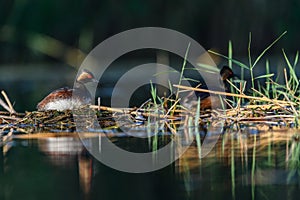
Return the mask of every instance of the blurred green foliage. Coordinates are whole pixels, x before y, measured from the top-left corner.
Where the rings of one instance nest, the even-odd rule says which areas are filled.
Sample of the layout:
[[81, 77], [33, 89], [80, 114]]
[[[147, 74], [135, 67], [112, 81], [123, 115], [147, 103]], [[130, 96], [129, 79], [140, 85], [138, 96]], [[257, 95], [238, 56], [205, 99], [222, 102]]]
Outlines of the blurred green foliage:
[[[207, 49], [216, 49], [221, 52], [226, 52], [228, 40], [232, 40], [235, 54], [246, 55], [247, 51], [248, 33], [252, 32], [253, 40], [252, 51], [257, 54], [268, 44], [284, 31], [289, 32], [279, 45], [278, 52], [283, 48], [289, 49], [292, 53], [297, 50], [300, 43], [300, 1], [296, 0], [285, 1], [259, 0], [248, 1], [230, 0], [192, 0], [188, 1], [172, 0], [147, 0], [143, 1], [133, 0], [122, 1], [114, 0], [66, 0], [62, 1], [56, 0], [0, 0], [0, 63], [25, 63], [45, 61], [53, 59], [53, 56], [46, 55], [32, 47], [32, 38], [38, 34], [52, 38], [72, 48], [78, 48], [86, 53], [99, 43], [109, 37], [122, 31], [138, 27], [151, 26], [165, 27], [179, 31], [192, 37]], [[46, 41], [44, 45], [49, 45]]]

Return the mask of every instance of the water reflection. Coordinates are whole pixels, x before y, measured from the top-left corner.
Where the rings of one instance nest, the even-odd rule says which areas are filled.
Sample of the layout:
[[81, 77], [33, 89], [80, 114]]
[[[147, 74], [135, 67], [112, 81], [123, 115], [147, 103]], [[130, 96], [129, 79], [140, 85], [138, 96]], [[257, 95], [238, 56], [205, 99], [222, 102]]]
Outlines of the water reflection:
[[61, 166], [67, 166], [73, 162], [69, 162], [77, 159], [78, 155], [82, 152], [84, 148], [81, 142], [78, 138], [74, 137], [51, 137], [49, 138], [42, 138], [37, 140], [39, 150], [48, 156], [48, 160], [54, 165]]
[[79, 181], [80, 187], [85, 196], [88, 197], [91, 189], [91, 185], [93, 176], [93, 161], [91, 155], [87, 151], [83, 145], [80, 139], [76, 137], [52, 137], [48, 138], [43, 138], [38, 140], [38, 146], [40, 151], [46, 154], [49, 160], [53, 165], [67, 167], [70, 165], [69, 167], [74, 167], [74, 160], [78, 165], [78, 169]]
[[[14, 139], [9, 142], [11, 148], [1, 147], [0, 162], [0, 199], [41, 199], [96, 199], [100, 198], [121, 199], [132, 199], [136, 198], [151, 199], [236, 199], [258, 199], [267, 197], [271, 199], [287, 199], [296, 198], [300, 192], [299, 165], [299, 143], [297, 130], [287, 130], [283, 132], [272, 131], [257, 135], [246, 135], [239, 133], [229, 133], [222, 135], [214, 149], [205, 158], [199, 159], [199, 152], [195, 143], [172, 165], [158, 171], [144, 174], [131, 174], [117, 171], [104, 166], [91, 157], [82, 145], [80, 140], [75, 137], [57, 137], [34, 139]], [[136, 141], [125, 137], [115, 138], [120, 146], [124, 145], [129, 151], [131, 146], [137, 149]]]
[[91, 158], [90, 154], [84, 149], [78, 157], [78, 163], [79, 177], [80, 185], [82, 190], [86, 196], [89, 196], [91, 189], [92, 180], [94, 171], [93, 168], [93, 161]]
[[279, 191], [283, 192], [280, 196], [290, 195], [297, 191], [299, 193], [300, 177], [299, 171], [300, 167], [300, 144], [298, 138], [300, 133], [295, 129], [287, 129], [284, 131], [271, 131], [262, 133], [258, 135], [251, 135], [231, 132], [223, 135], [218, 142], [213, 151], [205, 158], [199, 159], [198, 147], [195, 145], [191, 146], [177, 162], [176, 165], [177, 172], [183, 181], [186, 191], [192, 194], [196, 193], [200, 190], [206, 190], [210, 187], [215, 187], [218, 185], [219, 188], [215, 190], [228, 195], [233, 199], [239, 199], [238, 197], [241, 193], [241, 189], [246, 189], [251, 192], [246, 193], [249, 196], [253, 199], [260, 195], [261, 192], [265, 193], [264, 187], [271, 188], [281, 187]]

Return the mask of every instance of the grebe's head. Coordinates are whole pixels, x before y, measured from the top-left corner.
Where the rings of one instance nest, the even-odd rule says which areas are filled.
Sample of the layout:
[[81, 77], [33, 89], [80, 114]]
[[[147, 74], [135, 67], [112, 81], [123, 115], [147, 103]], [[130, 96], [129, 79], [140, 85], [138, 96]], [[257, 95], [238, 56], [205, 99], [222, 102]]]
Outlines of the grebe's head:
[[222, 81], [226, 81], [228, 79], [235, 77], [235, 75], [231, 69], [227, 66], [223, 66], [223, 67], [220, 71], [220, 73]]
[[82, 70], [80, 74], [78, 76], [76, 80], [78, 82], [83, 83], [94, 82], [98, 83], [98, 80], [95, 79], [93, 74], [89, 71], [85, 69], [83, 70]]

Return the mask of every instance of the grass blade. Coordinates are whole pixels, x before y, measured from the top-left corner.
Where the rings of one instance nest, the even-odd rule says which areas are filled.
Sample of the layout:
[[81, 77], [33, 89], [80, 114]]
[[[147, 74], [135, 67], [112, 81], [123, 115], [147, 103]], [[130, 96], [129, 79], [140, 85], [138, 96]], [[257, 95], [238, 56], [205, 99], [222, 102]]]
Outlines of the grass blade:
[[256, 65], [263, 55], [276, 43], [288, 32], [286, 31], [284, 32], [274, 41], [265, 49], [263, 51], [256, 59], [253, 65], [253, 67], [256, 66]]
[[216, 55], [217, 55], [228, 60], [230, 60], [235, 64], [241, 67], [249, 70], [249, 67], [241, 62], [234, 59], [230, 58], [229, 57], [224, 55], [211, 50], [208, 50], [208, 52], [213, 54]]

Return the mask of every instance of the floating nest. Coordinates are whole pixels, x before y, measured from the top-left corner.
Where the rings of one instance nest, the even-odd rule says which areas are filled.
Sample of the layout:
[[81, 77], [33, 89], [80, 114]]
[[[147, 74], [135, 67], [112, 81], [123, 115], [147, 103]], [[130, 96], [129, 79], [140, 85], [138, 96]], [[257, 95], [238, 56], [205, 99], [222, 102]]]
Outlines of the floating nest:
[[[15, 133], [30, 133], [53, 132], [72, 132], [76, 131], [76, 124], [73, 117], [73, 111], [69, 110], [63, 111], [58, 111], [53, 110], [49, 111], [37, 111], [22, 113], [18, 113], [0, 112], [0, 122], [1, 132], [7, 132], [12, 131]], [[97, 111], [95, 113], [101, 127], [110, 127], [116, 125], [112, 119], [112, 113], [107, 111], [101, 112]]]
[[[37, 111], [21, 113], [13, 113], [6, 111], [0, 112], [0, 129], [2, 133], [13, 131], [18, 134], [27, 133], [56, 132], [76, 132], [76, 123], [74, 120], [74, 115], [86, 114], [85, 117], [79, 116], [87, 123], [91, 118], [96, 119], [102, 130], [118, 130], [120, 126], [130, 128], [135, 127], [146, 128], [150, 124], [156, 123], [163, 124], [168, 129], [172, 128], [173, 132], [179, 125], [191, 126], [187, 123], [190, 119], [194, 127], [196, 119], [202, 131], [210, 125], [217, 125], [221, 122], [226, 128], [243, 130], [244, 128], [253, 132], [257, 132], [277, 127], [298, 127], [298, 117], [294, 115], [292, 108], [287, 106], [283, 107], [272, 104], [267, 105], [250, 105], [242, 108], [222, 109], [200, 111], [200, 115], [197, 115], [195, 112], [186, 110], [176, 110], [172, 113], [168, 110], [161, 108], [155, 109], [143, 108], [121, 109], [115, 109], [102, 106], [92, 106], [74, 111], [69, 110], [63, 111]], [[92, 113], [86, 115], [87, 110]]]
[[[203, 91], [218, 95], [223, 95], [249, 99], [253, 102], [242, 107], [239, 103], [234, 107], [226, 109], [201, 110], [198, 105], [196, 110], [187, 109], [179, 104], [177, 100], [165, 98], [162, 104], [155, 104], [150, 100], [146, 102], [139, 108], [113, 108], [97, 105], [88, 105], [78, 110], [54, 111], [37, 111], [21, 113], [17, 113], [13, 108], [6, 94], [2, 90], [2, 94], [7, 102], [5, 103], [0, 97], [0, 105], [8, 111], [0, 111], [0, 129], [1, 135], [10, 132], [21, 134], [48, 132], [75, 132], [79, 126], [88, 124], [88, 131], [97, 132], [96, 127], [101, 127], [101, 130], [113, 130], [117, 131], [121, 128], [134, 128], [151, 130], [151, 126], [157, 126], [165, 131], [172, 133], [176, 133], [178, 127], [197, 127], [204, 131], [210, 126], [222, 126], [228, 129], [240, 131], [245, 129], [254, 133], [277, 127], [298, 127], [299, 123], [299, 111], [300, 103], [286, 100], [269, 99], [265, 97], [251, 97], [241, 94], [224, 93], [211, 91]], [[201, 89], [175, 85], [174, 86], [184, 90], [197, 91]], [[79, 122], [73, 119], [80, 119], [80, 124]]]

